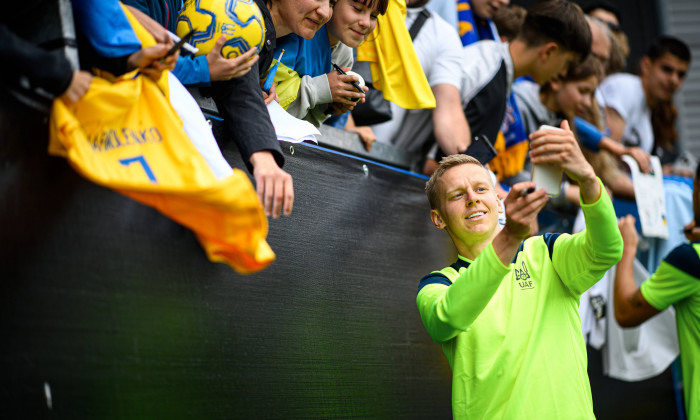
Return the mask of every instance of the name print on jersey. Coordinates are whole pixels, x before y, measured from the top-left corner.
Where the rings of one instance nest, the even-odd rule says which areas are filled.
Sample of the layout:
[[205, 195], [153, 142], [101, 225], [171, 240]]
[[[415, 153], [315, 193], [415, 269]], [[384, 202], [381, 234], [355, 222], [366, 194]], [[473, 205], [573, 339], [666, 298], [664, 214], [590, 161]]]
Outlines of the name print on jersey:
[[156, 143], [162, 142], [163, 138], [157, 127], [153, 126], [140, 130], [135, 130], [131, 128], [122, 128], [121, 130], [109, 129], [93, 134], [87, 135], [87, 140], [95, 151], [100, 152], [118, 148], [135, 144]]
[[530, 276], [527, 268], [524, 261], [521, 264], [522, 269], [515, 268], [515, 276], [519, 286], [522, 289], [533, 289], [534, 287]]

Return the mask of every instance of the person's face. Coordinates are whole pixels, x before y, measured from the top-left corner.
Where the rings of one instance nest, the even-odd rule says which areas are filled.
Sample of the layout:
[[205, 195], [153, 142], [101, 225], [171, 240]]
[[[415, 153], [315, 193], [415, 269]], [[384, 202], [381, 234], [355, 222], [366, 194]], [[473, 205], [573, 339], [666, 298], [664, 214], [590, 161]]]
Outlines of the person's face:
[[611, 30], [620, 30], [619, 25], [619, 21], [614, 14], [608, 11], [601, 9], [594, 9], [588, 14], [592, 17], [596, 18], [605, 23], [609, 26]]
[[294, 33], [306, 39], [312, 38], [317, 30], [331, 19], [332, 11], [329, 0], [278, 0], [272, 3], [271, 11], [279, 18], [275, 20], [276, 30], [278, 25], [282, 26], [277, 32], [279, 37], [287, 33]]
[[562, 52], [562, 50], [557, 44], [552, 42], [547, 44], [541, 48], [539, 56], [541, 61], [535, 67], [531, 76], [537, 84], [542, 85], [556, 76], [562, 74], [567, 70], [570, 63], [576, 59], [576, 54], [570, 51]]
[[368, 7], [356, 0], [338, 0], [333, 9], [333, 15], [327, 25], [332, 45], [339, 41], [352, 48], [358, 47], [376, 27], [378, 12], [374, 9]]
[[485, 19], [491, 19], [501, 7], [505, 6], [509, 4], [509, 0], [472, 0], [471, 3], [473, 13], [478, 17]]
[[572, 118], [577, 115], [580, 116], [584, 115], [588, 109], [592, 106], [593, 96], [598, 84], [598, 80], [596, 76], [591, 76], [583, 80], [575, 81], [559, 82], [558, 90], [556, 92], [556, 101], [562, 113], [565, 114], [568, 118]]
[[440, 180], [441, 205], [439, 210], [431, 210], [431, 218], [437, 228], [445, 228], [455, 242], [460, 242], [467, 245], [481, 242], [492, 238], [498, 225], [498, 213], [502, 211], [501, 204], [491, 180], [490, 176], [486, 169], [476, 164], [464, 164], [448, 169], [442, 176]]
[[609, 36], [601, 29], [599, 25], [591, 22], [589, 22], [592, 35], [591, 54], [592, 54], [601, 61], [604, 66], [606, 65], [610, 57], [611, 47], [611, 41]]
[[684, 61], [670, 53], [666, 53], [654, 61], [651, 60], [646, 57], [642, 60], [642, 75], [648, 95], [654, 100], [659, 101], [670, 101], [675, 93], [682, 85], [688, 70], [689, 63]]

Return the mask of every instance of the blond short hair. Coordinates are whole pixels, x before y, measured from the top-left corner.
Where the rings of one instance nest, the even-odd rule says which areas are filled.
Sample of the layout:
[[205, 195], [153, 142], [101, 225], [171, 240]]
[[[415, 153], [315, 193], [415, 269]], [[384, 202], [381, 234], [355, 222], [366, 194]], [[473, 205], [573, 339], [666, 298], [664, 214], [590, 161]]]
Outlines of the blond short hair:
[[431, 209], [438, 209], [441, 203], [440, 182], [442, 176], [448, 169], [465, 164], [474, 164], [486, 169], [479, 161], [479, 160], [471, 156], [463, 154], [454, 154], [443, 158], [440, 162], [438, 167], [426, 183], [425, 190], [427, 196], [430, 203]]

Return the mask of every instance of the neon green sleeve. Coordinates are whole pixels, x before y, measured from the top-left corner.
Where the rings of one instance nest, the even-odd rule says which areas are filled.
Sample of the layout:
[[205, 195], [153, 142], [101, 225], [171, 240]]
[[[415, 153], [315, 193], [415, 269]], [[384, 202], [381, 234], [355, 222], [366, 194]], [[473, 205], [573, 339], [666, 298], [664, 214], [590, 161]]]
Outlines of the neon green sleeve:
[[[511, 271], [510, 267], [503, 265], [497, 256], [491, 243], [469, 267], [460, 271], [450, 286], [442, 284], [430, 284], [422, 288], [419, 292], [416, 301], [423, 324], [433, 340], [437, 343], [444, 342], [467, 330], [487, 305], [499, 286], [504, 277]], [[451, 270], [448, 268], [442, 271]]]
[[601, 195], [596, 202], [589, 204], [581, 203], [586, 223], [586, 230], [573, 235], [562, 235], [555, 241], [552, 261], [556, 272], [570, 291], [578, 296], [602, 278], [605, 273], [621, 259], [623, 246], [622, 238], [620, 234], [614, 209], [611, 201], [603, 186], [602, 182], [598, 179], [601, 186]]

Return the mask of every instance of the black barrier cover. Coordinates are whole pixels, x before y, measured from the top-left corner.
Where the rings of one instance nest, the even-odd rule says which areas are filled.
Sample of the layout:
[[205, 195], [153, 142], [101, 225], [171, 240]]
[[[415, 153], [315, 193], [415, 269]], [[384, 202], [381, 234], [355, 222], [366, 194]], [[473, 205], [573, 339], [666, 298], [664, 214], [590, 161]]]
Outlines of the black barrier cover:
[[[303, 145], [285, 145], [286, 168], [294, 177], [296, 200], [293, 216], [271, 221], [269, 240], [279, 259], [257, 275], [240, 276], [224, 265], [209, 263], [191, 232], [145, 206], [79, 178], [63, 159], [46, 155], [47, 121], [17, 104], [0, 103], [0, 357], [0, 418], [325, 418], [450, 418], [450, 372], [439, 346], [431, 342], [420, 322], [414, 302], [419, 277], [454, 261], [448, 238], [430, 225], [421, 179], [353, 158]], [[670, 371], [647, 381], [627, 383], [603, 377], [600, 353], [589, 349], [589, 370], [596, 417], [601, 420], [676, 418]], [[235, 165], [242, 167], [237, 152], [224, 144], [224, 155]]]
[[[257, 275], [241, 276], [223, 264], [210, 263], [191, 232], [151, 209], [79, 177], [63, 159], [46, 156], [46, 124], [15, 108], [2, 114], [0, 157], [1, 282], [0, 327], [0, 418], [40, 418], [50, 413], [60, 418], [450, 418], [450, 371], [440, 347], [431, 342], [420, 321], [414, 301], [419, 278], [454, 261], [448, 237], [431, 225], [421, 178], [309, 146], [284, 144], [287, 171], [293, 175], [296, 197], [293, 216], [271, 221], [269, 240], [279, 259]], [[243, 167], [236, 151], [225, 146], [224, 154], [235, 166]]]

